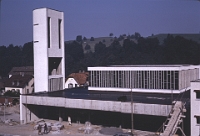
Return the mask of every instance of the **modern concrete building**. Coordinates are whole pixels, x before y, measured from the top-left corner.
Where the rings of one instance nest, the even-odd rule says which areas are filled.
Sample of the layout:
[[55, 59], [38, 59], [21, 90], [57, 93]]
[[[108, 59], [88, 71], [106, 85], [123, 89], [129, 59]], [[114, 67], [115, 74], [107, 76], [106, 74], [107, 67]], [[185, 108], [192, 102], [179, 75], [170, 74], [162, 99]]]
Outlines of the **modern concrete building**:
[[[64, 89], [65, 81], [65, 68], [64, 45], [64, 16], [63, 12], [58, 11], [46, 8], [39, 8], [41, 9], [37, 9], [33, 10], [33, 31], [34, 53], [34, 92], [40, 92], [47, 91], [47, 92], [60, 90]], [[27, 122], [27, 114], [32, 112], [27, 107], [27, 105], [23, 104], [22, 103], [23, 97], [24, 96], [20, 95], [20, 119], [21, 123]]]
[[35, 9], [33, 12], [33, 31], [34, 53], [34, 78], [35, 92], [46, 91], [52, 91], [64, 89], [65, 77], [65, 73], [64, 40], [64, 16], [63, 12], [45, 8], [40, 8], [42, 9]]
[[200, 80], [194, 80], [196, 81], [192, 81], [191, 84], [190, 100], [191, 102], [191, 114], [190, 118], [191, 122], [191, 136], [199, 136], [200, 134]]
[[190, 89], [190, 82], [194, 80], [199, 79], [200, 75], [200, 65], [131, 65], [127, 66], [121, 65], [117, 65], [119, 66], [97, 67], [88, 67], [88, 71], [90, 72], [90, 85], [89, 90], [102, 91], [114, 91], [129, 92], [132, 90], [133, 92], [146, 93], [166, 93], [170, 94], [173, 93], [177, 94], [185, 91]]
[[[198, 101], [196, 97], [200, 97], [198, 93], [200, 86], [198, 82], [200, 75], [200, 65], [141, 65], [119, 66], [97, 67], [88, 67], [89, 75], [89, 87], [82, 88], [64, 89], [65, 74], [64, 61], [64, 50], [63, 13], [52, 9], [42, 8], [33, 11], [34, 51], [34, 83], [35, 93], [31, 94], [24, 94], [20, 95], [20, 119], [21, 123], [26, 123], [41, 118], [65, 120], [68, 115], [73, 116], [73, 119], [81, 116], [77, 114], [83, 113], [82, 117], [90, 119], [92, 123], [99, 118], [99, 121], [106, 121], [103, 123], [113, 122], [117, 121], [117, 125], [126, 124], [130, 121], [132, 116], [144, 115], [152, 117], [161, 117], [162, 121], [158, 123], [162, 125], [165, 120], [170, 114], [175, 115], [175, 113], [181, 114], [182, 108], [181, 98], [178, 102], [179, 106], [174, 106], [178, 112], [173, 113], [172, 101], [175, 100], [169, 95], [174, 94], [177, 96], [183, 92], [189, 92], [190, 88], [193, 101], [191, 104], [191, 108], [196, 108], [192, 114], [191, 118], [193, 126], [191, 126], [191, 129], [195, 128], [192, 136], [199, 134], [197, 130], [199, 122], [200, 111], [198, 107]], [[151, 126], [157, 125], [156, 121], [160, 120], [160, 118], [156, 120], [145, 121], [152, 124]], [[185, 102], [189, 103], [189, 96], [184, 96]], [[177, 115], [174, 123], [180, 124]], [[127, 99], [122, 101], [118, 99], [123, 97]], [[185, 124], [188, 129], [188, 123]], [[196, 82], [190, 82], [196, 80]]]

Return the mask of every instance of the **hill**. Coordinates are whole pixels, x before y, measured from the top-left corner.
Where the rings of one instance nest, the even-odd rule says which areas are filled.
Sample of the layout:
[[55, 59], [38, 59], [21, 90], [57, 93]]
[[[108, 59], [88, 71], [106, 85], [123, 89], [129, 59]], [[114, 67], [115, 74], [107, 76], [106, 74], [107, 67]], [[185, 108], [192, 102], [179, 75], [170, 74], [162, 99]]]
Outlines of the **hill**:
[[[84, 52], [84, 53], [88, 52], [85, 50], [85, 46], [88, 45], [90, 45], [91, 49], [91, 50], [93, 53], [95, 49], [93, 48], [95, 48], [95, 44], [99, 44], [97, 43], [101, 42], [107, 46], [105, 47], [109, 47], [116, 37], [98, 37], [93, 39], [95, 40], [93, 41], [91, 41], [90, 38], [86, 40], [82, 40], [82, 44]], [[118, 38], [120, 45], [121, 43], [121, 47], [123, 44], [123, 39], [119, 40]], [[75, 40], [71, 40], [69, 41], [64, 42], [66, 43], [70, 43], [74, 41]], [[132, 40], [136, 42], [138, 42], [134, 39], [130, 39]], [[124, 38], [126, 38], [125, 36]]]
[[[175, 37], [177, 36], [181, 36], [185, 38], [186, 39], [196, 41], [198, 43], [200, 43], [200, 34], [169, 34]], [[161, 45], [162, 44], [163, 44], [164, 39], [166, 38], [168, 34], [157, 34], [157, 35], [146, 37], [149, 38], [158, 38], [158, 39]]]

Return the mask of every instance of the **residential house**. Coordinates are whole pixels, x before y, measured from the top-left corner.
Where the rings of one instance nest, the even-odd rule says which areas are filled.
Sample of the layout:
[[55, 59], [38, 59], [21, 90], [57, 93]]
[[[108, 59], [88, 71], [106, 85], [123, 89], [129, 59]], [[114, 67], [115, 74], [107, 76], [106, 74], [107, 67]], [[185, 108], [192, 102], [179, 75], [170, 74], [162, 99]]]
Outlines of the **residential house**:
[[74, 73], [70, 74], [66, 80], [65, 84], [65, 88], [72, 88], [76, 87], [85, 86], [89, 85], [88, 80], [89, 73], [87, 72], [80, 72], [78, 73]]
[[5, 85], [5, 92], [10, 91], [16, 91], [21, 93], [19, 94], [26, 94], [34, 92], [34, 79], [32, 75], [13, 75], [5, 82], [4, 87]]
[[9, 78], [13, 75], [34, 75], [34, 67], [32, 66], [25, 66], [21, 67], [13, 67], [9, 73], [8, 76], [9, 74]]

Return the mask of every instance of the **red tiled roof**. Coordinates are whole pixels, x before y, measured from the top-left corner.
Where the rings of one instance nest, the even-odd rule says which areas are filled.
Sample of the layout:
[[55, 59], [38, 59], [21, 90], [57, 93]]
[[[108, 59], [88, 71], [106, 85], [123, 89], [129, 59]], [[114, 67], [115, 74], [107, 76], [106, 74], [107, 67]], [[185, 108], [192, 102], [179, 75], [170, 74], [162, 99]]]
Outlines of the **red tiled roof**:
[[87, 72], [83, 72], [85, 73], [73, 73], [68, 76], [68, 78], [74, 78], [79, 85], [82, 85], [86, 83], [87, 81], [87, 77], [88, 79], [89, 73]]
[[5, 83], [4, 86], [7, 87], [13, 87], [22, 88], [34, 77], [31, 75], [23, 75], [25, 76], [19, 75], [15, 75], [11, 76]]

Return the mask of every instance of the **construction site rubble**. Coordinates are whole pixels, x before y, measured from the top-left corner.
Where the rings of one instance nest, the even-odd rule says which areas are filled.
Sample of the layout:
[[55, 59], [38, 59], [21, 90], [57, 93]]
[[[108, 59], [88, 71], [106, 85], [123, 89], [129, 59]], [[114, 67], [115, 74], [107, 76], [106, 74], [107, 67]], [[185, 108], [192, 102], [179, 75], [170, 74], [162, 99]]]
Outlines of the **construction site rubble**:
[[84, 127], [82, 127], [78, 128], [78, 132], [81, 133], [87, 134], [91, 134], [94, 130], [92, 127], [90, 122], [89, 121], [85, 122], [85, 123]]
[[38, 130], [38, 134], [41, 133], [42, 134], [46, 132], [47, 133], [49, 133], [51, 131], [58, 131], [58, 132], [64, 128], [64, 125], [63, 125], [59, 122], [54, 123], [46, 122], [42, 119], [39, 120], [35, 122], [37, 124], [34, 126], [34, 130]]

